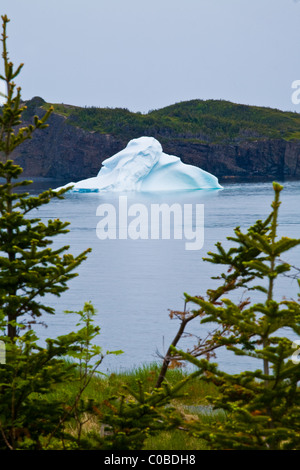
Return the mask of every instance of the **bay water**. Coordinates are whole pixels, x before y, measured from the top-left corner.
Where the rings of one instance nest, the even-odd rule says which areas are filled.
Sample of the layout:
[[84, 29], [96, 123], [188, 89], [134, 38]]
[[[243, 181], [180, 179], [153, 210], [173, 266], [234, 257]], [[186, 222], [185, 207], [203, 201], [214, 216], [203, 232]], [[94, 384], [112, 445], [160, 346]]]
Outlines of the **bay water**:
[[[115, 238], [99, 239], [97, 228], [100, 220], [98, 207], [104, 204], [118, 208], [120, 193], [67, 193], [64, 200], [55, 200], [38, 210], [36, 215], [43, 221], [56, 218], [70, 222], [69, 233], [56, 238], [53, 246], [71, 245], [69, 251], [75, 255], [88, 248], [93, 250], [77, 270], [79, 275], [69, 283], [69, 289], [59, 298], [49, 296], [42, 300], [55, 307], [56, 315], [44, 315], [42, 319], [48, 326], [36, 325], [35, 329], [41, 341], [67, 333], [76, 329], [77, 315], [63, 313], [67, 310], [81, 310], [86, 301], [91, 301], [98, 312], [94, 321], [102, 329], [96, 341], [104, 351], [122, 350], [124, 354], [106, 356], [100, 368], [106, 373], [128, 370], [155, 362], [160, 363], [179, 326], [179, 320], [169, 318], [171, 310], [184, 310], [184, 292], [193, 295], [205, 295], [207, 289], [216, 287], [219, 282], [210, 278], [223, 272], [224, 268], [202, 260], [209, 251], [215, 251], [215, 245], [219, 240], [225, 248], [232, 244], [226, 237], [234, 235], [233, 229], [239, 225], [244, 232], [259, 219], [264, 219], [270, 212], [274, 194], [272, 183], [227, 183], [222, 190], [203, 190], [178, 193], [124, 193], [129, 207], [137, 203], [148, 209], [154, 204], [178, 204], [184, 208], [186, 204], [195, 209], [197, 205], [204, 207], [204, 226], [197, 229], [203, 230], [204, 241], [201, 249], [187, 250], [186, 239], [173, 239], [171, 230], [169, 238], [119, 239], [119, 220], [116, 216]], [[279, 235], [300, 238], [300, 181], [283, 182], [278, 231]], [[222, 369], [232, 373], [240, 370], [261, 368], [261, 364], [220, 350], [214, 360]], [[197, 342], [196, 337], [204, 338], [214, 325], [201, 325], [196, 318], [189, 325], [187, 332], [194, 336], [185, 337], [178, 346], [187, 349]], [[299, 288], [295, 279], [284, 277], [276, 286], [276, 297], [297, 298]], [[284, 259], [293, 265], [300, 267], [300, 248], [298, 247], [285, 254]], [[32, 185], [31, 192], [36, 194], [46, 187], [58, 187], [60, 182], [41, 182]], [[250, 293], [240, 292], [235, 294], [237, 301]], [[264, 294], [251, 293], [257, 301]]]

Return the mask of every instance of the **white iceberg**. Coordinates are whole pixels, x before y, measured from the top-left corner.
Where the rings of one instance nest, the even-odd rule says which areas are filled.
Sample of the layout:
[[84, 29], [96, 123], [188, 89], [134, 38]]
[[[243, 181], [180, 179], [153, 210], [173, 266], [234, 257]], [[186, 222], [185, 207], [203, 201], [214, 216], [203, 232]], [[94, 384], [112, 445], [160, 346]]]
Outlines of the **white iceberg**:
[[97, 176], [85, 179], [75, 183], [70, 183], [63, 187], [73, 185], [71, 191], [76, 192], [87, 192], [110, 191], [116, 192], [131, 191], [143, 191], [147, 192], [166, 191], [207, 189], [221, 189], [222, 187], [215, 176], [197, 167], [183, 163], [179, 157], [169, 155], [163, 152], [161, 144], [155, 138], [149, 137], [142, 137], [132, 140], [127, 144], [126, 148], [102, 162], [102, 166]]

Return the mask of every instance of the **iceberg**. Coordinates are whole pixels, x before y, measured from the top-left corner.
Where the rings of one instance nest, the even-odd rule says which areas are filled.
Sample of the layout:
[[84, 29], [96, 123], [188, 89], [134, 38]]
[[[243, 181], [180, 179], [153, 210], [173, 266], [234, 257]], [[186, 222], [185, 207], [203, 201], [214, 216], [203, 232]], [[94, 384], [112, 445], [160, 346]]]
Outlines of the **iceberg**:
[[222, 189], [222, 187], [218, 182], [217, 177], [197, 167], [183, 163], [179, 157], [174, 156], [164, 153], [161, 144], [154, 137], [140, 137], [130, 141], [124, 149], [102, 162], [102, 166], [97, 176], [89, 178], [63, 186], [63, 188], [72, 185], [71, 192], [97, 192], [102, 191], [113, 192], [136, 191], [147, 192], [210, 189]]

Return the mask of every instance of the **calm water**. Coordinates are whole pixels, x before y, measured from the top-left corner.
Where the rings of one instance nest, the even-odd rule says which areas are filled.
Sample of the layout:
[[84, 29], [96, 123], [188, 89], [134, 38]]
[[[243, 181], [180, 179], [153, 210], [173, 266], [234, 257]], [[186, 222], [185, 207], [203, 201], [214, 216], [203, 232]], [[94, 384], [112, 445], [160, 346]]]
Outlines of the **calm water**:
[[[222, 191], [195, 191], [177, 194], [128, 194], [128, 204], [141, 203], [150, 208], [150, 203], [187, 204], [204, 204], [204, 244], [201, 250], [189, 251], [185, 249], [185, 239], [180, 240], [168, 239], [124, 240], [116, 239], [99, 240], [96, 234], [96, 226], [100, 219], [95, 213], [99, 204], [109, 203], [117, 207], [119, 195], [79, 194], [70, 194], [62, 201], [54, 201], [38, 211], [40, 219], [59, 218], [70, 222], [70, 233], [56, 239], [55, 246], [70, 245], [72, 254], [77, 254], [90, 247], [92, 251], [88, 258], [78, 269], [79, 276], [69, 284], [70, 289], [58, 299], [51, 297], [47, 298], [47, 303], [56, 307], [56, 315], [43, 317], [49, 328], [39, 326], [37, 330], [41, 341], [74, 330], [77, 319], [75, 315], [65, 315], [63, 311], [81, 309], [85, 301], [91, 301], [97, 310], [97, 322], [102, 330], [97, 342], [106, 350], [122, 349], [125, 353], [120, 356], [108, 356], [103, 363], [102, 371], [122, 370], [159, 360], [158, 354], [164, 354], [179, 325], [178, 321], [169, 319], [169, 310], [183, 310], [183, 292], [193, 295], [203, 295], [208, 288], [217, 284], [209, 278], [221, 272], [218, 267], [202, 260], [209, 250], [214, 250], [214, 245], [218, 240], [228, 247], [226, 237], [232, 235], [236, 225], [245, 228], [268, 215], [273, 197], [272, 183], [248, 184], [227, 184]], [[300, 182], [287, 182], [282, 193], [279, 231], [281, 235], [300, 238]], [[243, 368], [258, 368], [260, 364], [244, 363], [242, 358], [237, 358], [226, 352], [218, 355], [217, 360], [222, 368], [228, 371], [237, 371]], [[297, 290], [296, 282], [286, 278], [278, 286], [277, 296], [295, 297]], [[190, 332], [204, 338], [212, 326], [200, 326], [196, 319], [190, 326]], [[285, 259], [300, 267], [300, 249], [296, 247]], [[190, 338], [181, 343], [182, 347], [190, 346], [195, 342]], [[43, 185], [36, 184], [34, 191], [39, 191]], [[51, 182], [51, 187], [56, 187], [55, 183]]]

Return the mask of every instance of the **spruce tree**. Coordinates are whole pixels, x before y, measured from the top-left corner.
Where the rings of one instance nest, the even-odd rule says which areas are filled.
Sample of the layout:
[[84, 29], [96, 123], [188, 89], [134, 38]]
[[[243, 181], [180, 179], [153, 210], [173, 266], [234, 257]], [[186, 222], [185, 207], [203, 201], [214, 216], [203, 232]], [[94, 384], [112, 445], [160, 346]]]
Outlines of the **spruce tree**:
[[73, 272], [86, 257], [88, 250], [75, 257], [68, 252], [69, 245], [54, 250], [51, 246], [54, 237], [67, 232], [68, 223], [57, 220], [49, 220], [44, 224], [36, 215], [38, 208], [48, 203], [54, 198], [62, 198], [66, 189], [57, 192], [50, 189], [36, 196], [29, 197], [29, 192], [19, 192], [21, 188], [30, 185], [31, 181], [20, 179], [23, 169], [11, 159], [11, 155], [15, 148], [31, 137], [34, 132], [47, 126], [47, 121], [52, 111], [51, 107], [40, 120], [36, 115], [32, 124], [26, 127], [22, 127], [22, 114], [26, 109], [26, 105], [21, 100], [21, 89], [16, 87], [14, 80], [19, 74], [22, 68], [22, 63], [15, 71], [13, 64], [9, 59], [7, 48], [7, 25], [9, 21], [6, 15], [2, 16], [3, 27], [2, 37], [4, 70], [0, 77], [5, 82], [6, 88], [5, 102], [1, 110], [0, 119], [0, 178], [4, 181], [0, 186], [0, 306], [2, 314], [7, 320], [7, 335], [11, 339], [17, 336], [19, 327], [25, 323], [33, 322], [45, 312], [54, 314], [54, 309], [42, 303], [41, 299], [47, 294], [52, 294], [58, 296], [67, 289], [67, 282], [77, 274]]
[[[181, 357], [191, 362], [198, 367], [203, 379], [217, 386], [219, 393], [217, 397], [208, 398], [214, 409], [223, 411], [225, 418], [212, 414], [210, 424], [191, 425], [190, 430], [208, 441], [213, 449], [232, 449], [269, 450], [300, 449], [300, 368], [299, 361], [295, 361], [295, 343], [293, 339], [300, 337], [300, 305], [298, 299], [288, 299], [276, 300], [276, 282], [280, 282], [280, 276], [288, 274], [292, 267], [289, 263], [282, 260], [286, 252], [300, 244], [300, 240], [286, 237], [278, 238], [278, 215], [282, 186], [275, 182], [273, 185], [275, 194], [271, 214], [263, 224], [260, 220], [244, 234], [238, 226], [235, 231], [235, 236], [228, 238], [234, 243], [228, 250], [224, 249], [221, 243], [217, 244], [217, 252], [208, 254], [207, 261], [220, 265], [227, 265], [228, 270], [219, 277], [226, 284], [230, 278], [240, 278], [242, 288], [247, 285], [242, 281], [247, 278], [251, 281], [247, 286], [249, 293], [259, 291], [266, 299], [262, 301], [255, 301], [250, 298], [237, 304], [229, 298], [221, 298], [216, 304], [203, 298], [186, 295], [186, 301], [196, 306], [195, 311], [201, 312], [201, 323], [213, 323], [226, 328], [226, 334], [214, 338], [215, 341], [238, 356], [249, 358], [258, 365], [255, 371], [244, 370], [237, 374], [222, 371], [217, 365], [205, 359], [199, 359], [180, 350]], [[254, 256], [249, 260], [249, 252]]]
[[21, 89], [16, 87], [14, 80], [19, 74], [22, 68], [22, 64], [15, 70], [13, 63], [9, 60], [7, 48], [7, 26], [9, 19], [3, 14], [2, 21], [3, 71], [0, 75], [0, 80], [4, 81], [6, 86], [5, 101], [0, 110], [0, 314], [0, 343], [5, 346], [5, 361], [1, 355], [0, 368], [0, 450], [37, 449], [49, 448], [54, 440], [56, 448], [68, 448], [74, 441], [73, 437], [66, 434], [65, 425], [78, 411], [78, 405], [87, 383], [81, 384], [75, 402], [67, 405], [61, 397], [51, 396], [51, 391], [60, 384], [76, 379], [74, 372], [75, 364], [66, 364], [65, 357], [75, 355], [85, 359], [90, 354], [100, 354], [100, 359], [95, 364], [100, 365], [103, 357], [98, 350], [90, 349], [90, 343], [100, 329], [89, 322], [77, 332], [72, 332], [54, 339], [47, 339], [44, 347], [38, 344], [38, 339], [32, 325], [44, 314], [55, 314], [54, 308], [45, 304], [42, 300], [46, 294], [60, 296], [68, 287], [67, 282], [77, 275], [74, 271], [87, 256], [88, 250], [75, 257], [69, 253], [67, 245], [56, 249], [52, 249], [53, 238], [67, 232], [67, 224], [57, 220], [49, 220], [44, 223], [36, 215], [37, 209], [55, 198], [63, 199], [64, 190], [57, 192], [50, 189], [36, 196], [30, 196], [28, 192], [22, 192], [22, 188], [30, 185], [31, 181], [21, 179], [22, 168], [12, 160], [11, 155], [15, 148], [32, 137], [33, 133], [45, 128], [52, 109], [46, 112], [42, 118], [34, 117], [34, 122], [27, 127], [22, 127], [22, 114], [26, 109], [26, 104], [21, 102]]

